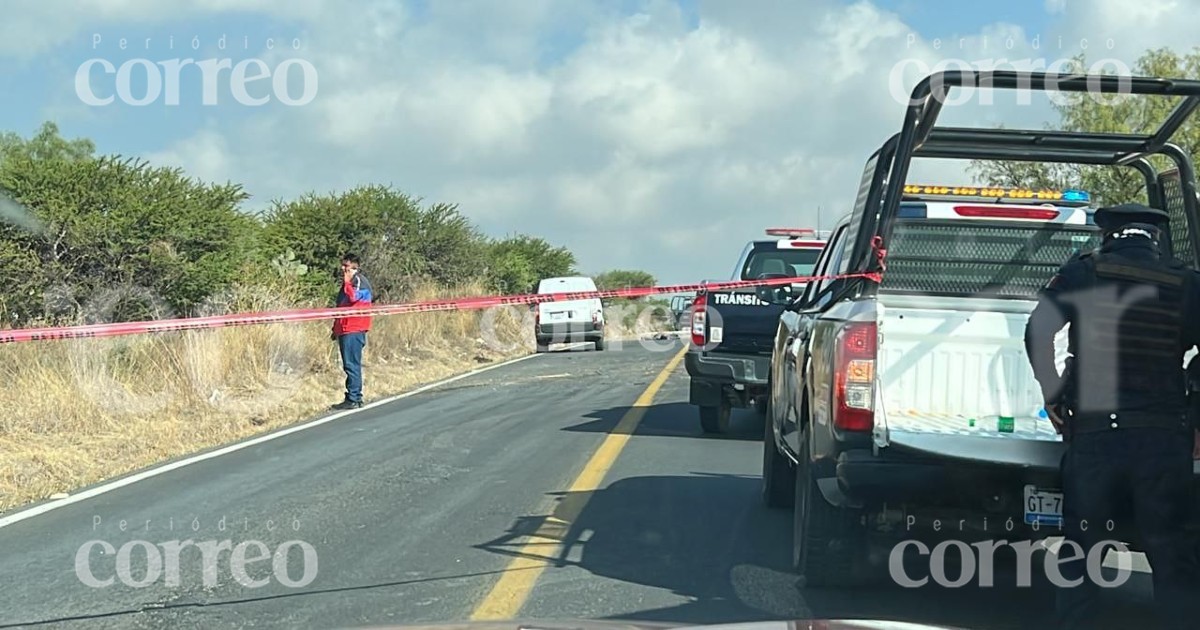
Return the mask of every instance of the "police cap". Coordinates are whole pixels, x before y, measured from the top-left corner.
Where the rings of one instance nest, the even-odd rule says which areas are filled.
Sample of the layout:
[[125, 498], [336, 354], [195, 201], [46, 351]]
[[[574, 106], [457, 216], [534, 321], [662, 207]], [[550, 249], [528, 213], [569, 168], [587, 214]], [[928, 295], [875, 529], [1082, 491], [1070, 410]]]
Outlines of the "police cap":
[[1094, 219], [1097, 226], [1106, 231], [1111, 231], [1132, 223], [1151, 224], [1161, 229], [1168, 227], [1170, 215], [1164, 211], [1135, 203], [1130, 203], [1100, 208], [1094, 213]]

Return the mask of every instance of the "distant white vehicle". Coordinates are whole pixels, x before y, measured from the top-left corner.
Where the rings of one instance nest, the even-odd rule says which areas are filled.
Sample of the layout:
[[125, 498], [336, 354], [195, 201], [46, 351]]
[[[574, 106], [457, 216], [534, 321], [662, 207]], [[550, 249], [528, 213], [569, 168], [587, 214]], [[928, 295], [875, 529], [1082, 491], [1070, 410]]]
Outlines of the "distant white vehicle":
[[[585, 341], [593, 343], [596, 350], [600, 351], [605, 349], [604, 328], [605, 323], [602, 301], [597, 298], [548, 302], [537, 304], [535, 311], [535, 333], [538, 352], [547, 352], [551, 343]], [[583, 276], [547, 278], [541, 281], [537, 290], [538, 294], [585, 292], [596, 292], [597, 288], [592, 278]]]

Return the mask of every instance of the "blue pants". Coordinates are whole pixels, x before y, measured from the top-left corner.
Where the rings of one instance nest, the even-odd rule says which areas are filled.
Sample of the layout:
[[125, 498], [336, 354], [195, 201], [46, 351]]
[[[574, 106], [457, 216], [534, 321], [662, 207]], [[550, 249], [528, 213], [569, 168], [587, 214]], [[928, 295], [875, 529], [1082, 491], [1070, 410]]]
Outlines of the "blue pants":
[[[1192, 434], [1163, 429], [1137, 428], [1074, 435], [1062, 462], [1064, 537], [1079, 544], [1085, 555], [1093, 546], [1119, 535], [1108, 530], [1108, 522], [1124, 529], [1134, 525], [1151, 567], [1155, 602], [1166, 628], [1194, 627], [1193, 602], [1197, 592], [1197, 547], [1189, 528], [1193, 500], [1192, 481]], [[1061, 628], [1097, 628], [1097, 600], [1104, 595], [1099, 585], [1089, 582], [1084, 560], [1066, 561], [1076, 553], [1063, 547], [1060, 569], [1063, 578], [1084, 581], [1074, 588], [1060, 588], [1056, 606]]]
[[366, 332], [344, 334], [338, 337], [338, 342], [341, 359], [346, 376], [345, 386], [346, 390], [345, 400], [351, 402], [362, 402], [362, 355], [366, 342]]

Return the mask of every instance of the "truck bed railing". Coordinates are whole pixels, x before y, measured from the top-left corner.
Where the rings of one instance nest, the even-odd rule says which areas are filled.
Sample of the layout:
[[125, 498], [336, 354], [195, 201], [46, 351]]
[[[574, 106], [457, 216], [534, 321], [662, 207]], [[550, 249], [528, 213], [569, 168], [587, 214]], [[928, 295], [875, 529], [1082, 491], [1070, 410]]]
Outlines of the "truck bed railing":
[[[1182, 191], [1174, 199], [1176, 216], [1186, 219], [1188, 226], [1180, 235], [1191, 239], [1186, 258], [1200, 261], [1200, 226], [1194, 168], [1189, 156], [1171, 140], [1200, 107], [1200, 84], [1199, 80], [1135, 76], [1068, 74], [1006, 70], [951, 70], [930, 74], [913, 88], [901, 131], [890, 138], [868, 163], [868, 168], [881, 170], [871, 183], [870, 192], [861, 189], [853, 221], [856, 225], [850, 262], [857, 272], [874, 268], [868, 249], [874, 235], [888, 236], [889, 224], [897, 214], [913, 157], [968, 160], [1008, 160], [1130, 167], [1145, 176], [1150, 200], [1161, 205], [1166, 194], [1159, 190], [1158, 174], [1146, 158], [1158, 154], [1173, 162]], [[974, 88], [1053, 92], [1145, 95], [1182, 99], [1153, 133], [1140, 134], [1011, 129], [940, 127], [936, 125], [946, 99], [953, 88]]]

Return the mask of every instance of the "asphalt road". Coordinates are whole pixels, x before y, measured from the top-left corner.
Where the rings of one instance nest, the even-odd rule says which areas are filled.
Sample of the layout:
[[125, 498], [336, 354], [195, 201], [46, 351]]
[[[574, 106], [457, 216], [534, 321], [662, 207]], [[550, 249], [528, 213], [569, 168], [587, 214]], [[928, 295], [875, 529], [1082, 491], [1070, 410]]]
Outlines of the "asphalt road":
[[[599, 618], [702, 623], [821, 617], [881, 618], [984, 628], [1046, 627], [1053, 597], [1048, 586], [944, 589], [882, 586], [861, 590], [804, 590], [789, 569], [790, 512], [765, 509], [759, 500], [760, 434], [753, 411], [736, 411], [732, 435], [716, 438], [701, 435], [695, 410], [687, 404], [687, 377], [681, 365], [672, 372], [623, 444], [610, 436], [679, 347], [655, 353], [628, 342], [621, 350], [553, 352], [466, 378], [435, 389], [181, 468], [0, 528], [0, 627], [46, 624], [59, 627], [340, 627], [468, 620], [485, 601], [512, 607], [525, 619]], [[188, 539], [198, 544], [240, 543], [250, 561], [293, 540], [306, 542], [316, 560], [305, 561], [299, 544], [276, 567], [270, 559], [249, 563], [245, 578], [266, 580], [261, 587], [238, 584], [227, 551], [210, 564], [211, 585], [204, 584], [205, 560], [196, 547], [178, 553], [178, 585], [171, 584], [168, 552], [159, 576], [144, 587], [84, 585], [75, 559], [87, 541], [102, 541], [115, 550], [134, 540], [129, 556], [92, 550], [88, 567], [97, 579], [113, 578], [124, 558], [132, 581], [147, 576], [147, 546]], [[1126, 587], [1111, 618], [1116, 628], [1145, 616], [1143, 595]], [[615, 457], [606, 473], [587, 463], [598, 448]], [[287, 586], [279, 578], [302, 582], [306, 568], [313, 572], [306, 586]], [[589, 473], [597, 479], [593, 489], [580, 482]]]

